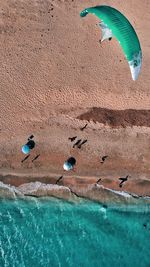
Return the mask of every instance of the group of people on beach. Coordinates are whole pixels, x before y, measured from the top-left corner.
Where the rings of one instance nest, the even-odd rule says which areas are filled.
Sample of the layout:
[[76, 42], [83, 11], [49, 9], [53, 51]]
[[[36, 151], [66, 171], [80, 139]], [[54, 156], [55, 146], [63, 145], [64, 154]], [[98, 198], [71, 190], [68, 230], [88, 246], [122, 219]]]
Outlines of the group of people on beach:
[[[28, 155], [21, 161], [22, 163], [29, 158], [30, 154], [30, 152], [35, 146], [35, 141], [33, 140], [34, 136], [35, 135], [31, 135], [28, 139], [26, 144], [22, 146], [22, 151], [25, 155], [26, 154]], [[69, 157], [64, 163], [63, 167], [65, 171], [74, 170], [74, 167], [76, 163], [76, 159], [73, 157]], [[73, 144], [73, 148], [77, 147], [77, 148], [81, 149], [81, 147], [89, 140], [85, 139], [77, 139], [77, 136], [72, 136], [74, 137], [70, 137], [67, 139], [74, 143], [75, 139], [77, 141]], [[126, 177], [119, 177], [118, 180], [120, 180], [119, 187], [121, 188], [126, 181], [128, 180], [129, 176], [128, 174]], [[106, 156], [102, 156], [101, 159], [100, 163], [103, 164], [108, 157], [108, 155], [104, 155]], [[63, 175], [62, 175], [56, 180], [56, 184], [60, 184], [58, 183], [63, 179]], [[33, 162], [39, 158], [40, 154], [38, 154], [32, 159], [32, 163]], [[82, 127], [79, 129], [82, 131], [86, 128], [88, 124], [87, 123]], [[103, 179], [99, 178], [96, 182], [96, 184], [100, 184], [98, 183]]]

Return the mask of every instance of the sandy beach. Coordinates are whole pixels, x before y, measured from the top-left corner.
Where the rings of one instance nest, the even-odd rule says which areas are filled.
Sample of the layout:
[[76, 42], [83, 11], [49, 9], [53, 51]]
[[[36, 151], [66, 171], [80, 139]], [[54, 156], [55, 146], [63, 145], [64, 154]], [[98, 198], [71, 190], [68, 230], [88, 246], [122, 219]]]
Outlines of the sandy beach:
[[[91, 6], [91, 1], [39, 0], [27, 1], [1, 0], [0, 36], [0, 50], [1, 54], [0, 75], [1, 88], [0, 93], [0, 181], [20, 189], [25, 183], [40, 182], [47, 185], [55, 184], [58, 178], [63, 175], [62, 179], [56, 189], [57, 192], [59, 185], [91, 198], [95, 195], [95, 199], [104, 199], [104, 193], [94, 191], [96, 181], [101, 178], [99, 185], [114, 190], [123, 191], [141, 196], [150, 196], [150, 95], [149, 86], [150, 82], [149, 69], [150, 56], [149, 52], [150, 44], [150, 36], [149, 29], [150, 19], [149, 14], [150, 2], [145, 0], [141, 4], [139, 0], [114, 1], [106, 0], [105, 3], [118, 9], [127, 17], [135, 29], [141, 44], [143, 56], [142, 70], [137, 81], [132, 80], [128, 65], [121, 48], [114, 37], [111, 42], [98, 43], [101, 36], [97, 18], [91, 15], [81, 20], [79, 13], [85, 8]], [[33, 134], [36, 145], [25, 162], [21, 162], [25, 156], [20, 149], [24, 145], [31, 134]], [[75, 157], [77, 162], [73, 171], [67, 172], [63, 171], [63, 163], [70, 156]], [[79, 139], [88, 141], [79, 148], [72, 145]], [[120, 189], [119, 185], [119, 178], [129, 175], [128, 179]], [[92, 6], [104, 4], [102, 0], [92, 2]], [[107, 154], [108, 158], [101, 164], [101, 158]], [[76, 140], [72, 143], [68, 138], [76, 136]], [[40, 155], [33, 163], [32, 159], [38, 155]], [[87, 124], [86, 128], [82, 132], [81, 128]], [[93, 192], [86, 194], [87, 190]], [[49, 195], [46, 190], [44, 195]]]

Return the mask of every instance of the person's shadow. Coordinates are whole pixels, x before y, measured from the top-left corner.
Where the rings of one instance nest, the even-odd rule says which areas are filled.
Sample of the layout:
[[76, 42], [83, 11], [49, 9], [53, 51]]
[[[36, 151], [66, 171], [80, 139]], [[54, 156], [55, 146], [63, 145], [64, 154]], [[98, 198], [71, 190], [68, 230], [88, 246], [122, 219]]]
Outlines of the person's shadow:
[[57, 179], [56, 184], [58, 184], [61, 179], [62, 181], [63, 176], [61, 176]]
[[102, 159], [101, 163], [103, 164], [106, 159], [107, 158], [108, 158], [107, 154], [106, 156], [103, 156]]
[[87, 139], [86, 139], [82, 141], [77, 147], [80, 149], [82, 145], [86, 143], [87, 141]]
[[73, 145], [73, 149], [74, 147], [79, 145], [81, 141], [81, 139], [76, 140], [78, 141]]
[[85, 126], [81, 127], [80, 130], [82, 131], [86, 128], [88, 124], [86, 122]]
[[28, 159], [30, 155], [31, 154], [27, 155], [23, 160], [21, 160], [22, 163]]
[[38, 157], [39, 159], [40, 154], [36, 155], [38, 156], [34, 156], [36, 157], [32, 159], [32, 162], [36, 160]]
[[119, 187], [121, 188], [124, 182], [126, 182], [128, 179], [129, 175], [125, 176], [127, 177], [122, 177], [118, 178], [121, 182], [120, 181]]

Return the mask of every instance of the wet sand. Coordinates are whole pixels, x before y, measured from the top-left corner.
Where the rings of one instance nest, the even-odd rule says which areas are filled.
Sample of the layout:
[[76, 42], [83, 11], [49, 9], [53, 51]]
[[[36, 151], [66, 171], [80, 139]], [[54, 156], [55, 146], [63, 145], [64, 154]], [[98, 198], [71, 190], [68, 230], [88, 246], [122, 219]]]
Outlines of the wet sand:
[[[1, 79], [0, 104], [1, 102], [0, 119], [0, 180], [7, 184], [18, 186], [27, 183], [39, 181], [48, 184], [54, 184], [61, 175], [65, 176], [59, 183], [78, 192], [86, 192], [88, 186], [93, 186], [97, 180], [101, 178], [100, 184], [110, 189], [128, 192], [144, 196], [150, 196], [150, 96], [149, 87], [150, 79], [148, 70], [150, 61], [149, 48], [150, 43], [149, 36], [149, 24], [150, 20], [148, 11], [150, 7], [149, 1], [143, 1], [141, 10], [141, 1], [125, 1], [125, 3], [109, 1], [104, 3], [114, 6], [126, 15], [135, 28], [141, 43], [143, 54], [143, 64], [141, 74], [136, 82], [132, 81], [128, 65], [119, 45], [115, 39], [110, 42], [105, 42], [100, 46], [99, 42], [100, 36], [100, 31], [97, 25], [97, 19], [92, 16], [81, 20], [79, 12], [86, 7], [91, 5], [90, 1], [50, 1], [19, 1], [7, 0], [1, 2], [2, 14], [0, 25]], [[24, 156], [21, 151], [21, 146], [26, 143], [27, 139], [32, 133], [35, 137], [36, 146], [27, 160], [22, 163]], [[69, 156], [75, 157], [77, 162], [74, 172], [68, 173], [64, 172], [62, 167], [64, 162]], [[77, 136], [77, 139], [88, 140], [80, 149], [73, 147], [73, 143], [67, 138]], [[128, 180], [120, 189], [118, 178], [130, 175]], [[108, 155], [107, 159], [101, 164], [101, 157]], [[94, 1], [92, 5], [103, 4], [102, 1]], [[84, 130], [80, 130], [87, 122], [88, 126]], [[31, 160], [39, 154], [41, 155], [33, 162]]]

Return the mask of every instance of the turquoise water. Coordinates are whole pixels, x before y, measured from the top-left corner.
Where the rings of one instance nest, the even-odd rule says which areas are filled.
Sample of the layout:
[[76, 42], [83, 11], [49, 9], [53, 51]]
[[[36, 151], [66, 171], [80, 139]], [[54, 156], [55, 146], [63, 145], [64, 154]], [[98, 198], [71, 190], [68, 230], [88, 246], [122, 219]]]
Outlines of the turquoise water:
[[76, 204], [71, 203], [56, 199], [46, 200], [39, 200], [35, 199], [25, 200], [3, 200], [0, 200], [0, 267], [6, 266], [9, 267], [35, 267], [46, 266], [56, 267], [60, 266], [65, 267], [98, 267], [112, 267], [125, 266], [133, 267], [150, 267], [150, 209], [143, 207], [136, 209], [132, 207], [116, 208], [103, 206], [97, 203], [86, 201]]

